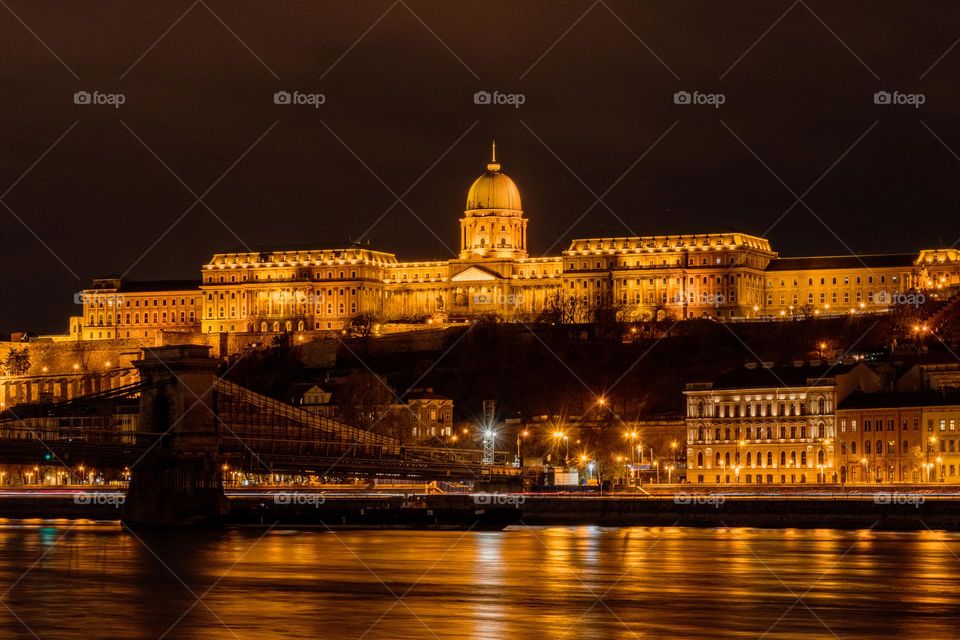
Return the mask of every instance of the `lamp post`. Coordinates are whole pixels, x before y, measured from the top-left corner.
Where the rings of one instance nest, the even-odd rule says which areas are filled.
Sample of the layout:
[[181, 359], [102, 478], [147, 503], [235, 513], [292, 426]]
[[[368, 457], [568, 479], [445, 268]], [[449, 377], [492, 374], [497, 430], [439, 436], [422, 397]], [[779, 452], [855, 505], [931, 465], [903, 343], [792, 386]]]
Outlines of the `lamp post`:
[[554, 440], [554, 449], [559, 459], [559, 446], [561, 443], [564, 436], [563, 431], [557, 430], [552, 433]]
[[937, 440], [937, 436], [930, 436], [928, 440], [928, 444], [926, 448], [926, 462], [925, 466], [927, 469], [928, 474], [927, 481], [929, 482], [933, 480], [932, 473], [932, 466], [930, 462], [930, 455]]
[[820, 452], [823, 458], [823, 461], [818, 460], [818, 464], [822, 469], [822, 473], [821, 471], [822, 478], [821, 482], [826, 482], [826, 471], [827, 467], [826, 454], [827, 451], [825, 447], [829, 446], [831, 442], [830, 438], [823, 438], [820, 442]]
[[530, 433], [525, 429], [519, 432], [518, 430], [516, 442], [517, 448], [517, 467], [521, 466], [522, 453], [521, 450], [521, 440], [526, 438]]
[[677, 462], [677, 458], [678, 442], [675, 440], [670, 443], [670, 447], [672, 451], [673, 455], [673, 462], [675, 466]]

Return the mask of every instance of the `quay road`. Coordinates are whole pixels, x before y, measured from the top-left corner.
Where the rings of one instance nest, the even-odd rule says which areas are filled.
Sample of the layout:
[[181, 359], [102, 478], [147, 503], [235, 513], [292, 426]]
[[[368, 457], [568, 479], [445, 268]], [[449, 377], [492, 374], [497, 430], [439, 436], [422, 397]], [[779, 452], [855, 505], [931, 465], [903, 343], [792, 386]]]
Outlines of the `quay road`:
[[[757, 492], [693, 489], [679, 484], [672, 493], [661, 486], [655, 495], [639, 492], [604, 494], [590, 492], [550, 493], [427, 493], [421, 489], [403, 486], [375, 491], [333, 487], [320, 490], [301, 487], [230, 488], [226, 492], [228, 508], [224, 524], [341, 528], [415, 528], [500, 529], [510, 526], [657, 526], [809, 528], [915, 530], [931, 529], [960, 530], [960, 492], [957, 488], [905, 485], [807, 488]], [[0, 491], [0, 519], [57, 519], [120, 520], [125, 494], [124, 487], [86, 487], [22, 488]]]

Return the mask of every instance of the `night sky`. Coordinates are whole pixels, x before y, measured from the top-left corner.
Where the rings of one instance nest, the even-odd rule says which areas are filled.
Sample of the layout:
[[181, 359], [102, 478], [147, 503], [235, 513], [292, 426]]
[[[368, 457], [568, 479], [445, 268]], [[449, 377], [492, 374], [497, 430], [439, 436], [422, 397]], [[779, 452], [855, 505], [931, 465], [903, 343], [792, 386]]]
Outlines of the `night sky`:
[[[75, 292], [99, 275], [124, 273], [139, 279], [196, 277], [211, 253], [246, 246], [328, 246], [363, 237], [404, 259], [451, 258], [467, 188], [487, 161], [492, 137], [504, 170], [521, 188], [532, 254], [559, 253], [575, 235], [698, 232], [735, 228], [767, 236], [781, 256], [910, 251], [957, 243], [960, 187], [960, 91], [960, 5], [941, 2], [749, 2], [500, 1], [200, 2], [73, 2], [5, 0], [0, 4], [0, 279], [0, 331], [65, 332]], [[524, 105], [474, 105], [475, 91], [524, 94]], [[124, 94], [123, 106], [73, 104], [76, 91]], [[274, 104], [274, 91], [324, 94], [322, 106]], [[673, 103], [679, 90], [723, 94], [721, 107]], [[874, 104], [875, 91], [923, 94], [922, 106]]]

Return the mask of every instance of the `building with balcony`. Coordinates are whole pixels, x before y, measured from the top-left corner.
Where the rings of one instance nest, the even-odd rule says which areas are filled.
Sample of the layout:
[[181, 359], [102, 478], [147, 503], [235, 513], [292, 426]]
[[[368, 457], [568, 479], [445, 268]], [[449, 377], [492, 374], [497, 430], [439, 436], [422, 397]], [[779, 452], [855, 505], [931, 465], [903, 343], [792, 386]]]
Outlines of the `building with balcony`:
[[796, 484], [838, 481], [836, 413], [838, 403], [856, 390], [877, 390], [881, 378], [864, 363], [853, 364], [812, 362], [793, 366], [774, 366], [770, 363], [753, 363], [710, 381], [689, 383], [686, 387], [687, 482], [701, 484]]

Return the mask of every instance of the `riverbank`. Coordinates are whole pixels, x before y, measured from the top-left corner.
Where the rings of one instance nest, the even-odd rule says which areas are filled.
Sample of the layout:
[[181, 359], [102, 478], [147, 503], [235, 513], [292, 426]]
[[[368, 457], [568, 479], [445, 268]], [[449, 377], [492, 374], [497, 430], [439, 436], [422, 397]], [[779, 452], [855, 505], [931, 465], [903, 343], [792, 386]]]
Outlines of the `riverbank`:
[[531, 526], [560, 525], [797, 528], [904, 530], [960, 530], [960, 501], [957, 497], [925, 496], [914, 494], [879, 493], [874, 495], [847, 496], [840, 498], [785, 498], [681, 494], [674, 496], [584, 496], [501, 494], [454, 495], [365, 499], [349, 498], [327, 498], [320, 502], [292, 504], [248, 497], [231, 497], [230, 521], [235, 523], [266, 524], [275, 522], [295, 524], [322, 523], [343, 526], [393, 526], [426, 528], [438, 526], [453, 526], [465, 528], [496, 529], [512, 525]]
[[[851, 494], [815, 494], [789, 497], [742, 494], [681, 493], [665, 495], [489, 494], [405, 495], [336, 495], [302, 492], [271, 491], [228, 495], [228, 510], [223, 523], [229, 525], [317, 526], [334, 528], [457, 529], [496, 530], [511, 526], [592, 525], [615, 527], [644, 526], [868, 529], [885, 530], [960, 530], [960, 497], [956, 494], [930, 494], [893, 491]], [[0, 517], [13, 519], [59, 519], [120, 520], [124, 497], [121, 492], [99, 493], [52, 494], [36, 493], [0, 496]]]

